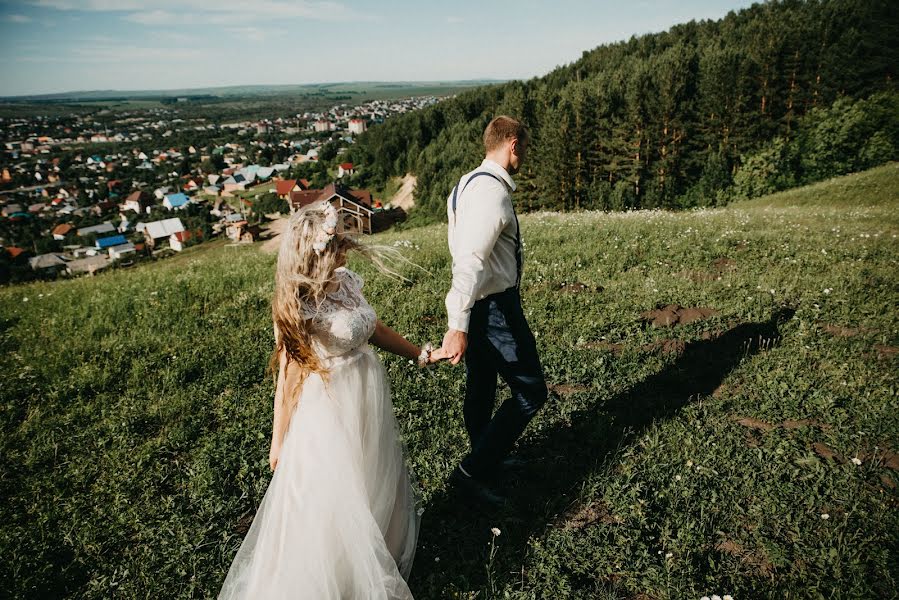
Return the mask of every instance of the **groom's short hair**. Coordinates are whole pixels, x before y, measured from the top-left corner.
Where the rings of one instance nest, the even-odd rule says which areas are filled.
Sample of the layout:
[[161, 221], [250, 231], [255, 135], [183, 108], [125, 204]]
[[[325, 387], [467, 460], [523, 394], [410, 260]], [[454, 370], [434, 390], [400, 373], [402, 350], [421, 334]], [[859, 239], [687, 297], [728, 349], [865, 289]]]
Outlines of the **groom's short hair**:
[[486, 151], [489, 153], [497, 148], [507, 141], [516, 138], [520, 141], [526, 141], [528, 138], [528, 132], [525, 126], [518, 120], [505, 115], [501, 115], [494, 118], [486, 127], [483, 138]]

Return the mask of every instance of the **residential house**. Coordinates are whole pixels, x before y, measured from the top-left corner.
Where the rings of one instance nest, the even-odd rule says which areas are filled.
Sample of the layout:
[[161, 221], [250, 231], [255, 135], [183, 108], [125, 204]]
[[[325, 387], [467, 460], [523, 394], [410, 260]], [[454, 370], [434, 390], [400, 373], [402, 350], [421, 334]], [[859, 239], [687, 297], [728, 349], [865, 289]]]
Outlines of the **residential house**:
[[323, 190], [319, 189], [305, 189], [307, 190], [293, 191], [289, 194], [289, 204], [292, 212], [314, 202], [321, 196]]
[[73, 225], [69, 223], [62, 223], [64, 224], [57, 225], [52, 231], [53, 238], [56, 240], [63, 241], [67, 235], [68, 235], [75, 229]]
[[14, 246], [5, 247], [5, 249], [12, 260], [18, 259], [24, 255], [26, 251], [19, 247]]
[[260, 237], [262, 230], [258, 225], [250, 225], [244, 220], [229, 223], [226, 232], [227, 237], [236, 242], [252, 242], [257, 241]]
[[149, 196], [145, 191], [137, 190], [127, 196], [125, 200], [120, 207], [124, 212], [130, 210], [140, 215], [150, 208], [152, 202]]
[[185, 194], [179, 192], [179, 193], [170, 194], [166, 195], [163, 204], [167, 209], [171, 210], [182, 209], [191, 201]]
[[372, 232], [371, 225], [371, 217], [373, 213], [371, 206], [371, 197], [370, 193], [363, 194], [361, 198], [339, 183], [335, 182], [328, 185], [314, 201], [327, 201], [336, 207], [342, 220], [344, 230], [370, 234]]
[[276, 181], [276, 193], [279, 198], [284, 199], [289, 198], [291, 192], [296, 191], [301, 191], [306, 188], [301, 187], [296, 179], [290, 179], [288, 180], [282, 180]]
[[134, 244], [127, 241], [126, 243], [113, 246], [108, 248], [108, 252], [110, 259], [115, 260], [121, 259], [123, 257], [135, 253], [136, 249]]
[[49, 253], [47, 254], [38, 255], [29, 259], [29, 264], [33, 270], [37, 271], [38, 270], [53, 269], [65, 265], [66, 261], [58, 254]]
[[102, 250], [110, 248], [117, 245], [126, 244], [127, 241], [124, 235], [119, 234], [119, 235], [108, 236], [102, 238], [98, 238], [95, 243], [96, 248]]
[[174, 233], [169, 238], [169, 244], [172, 249], [179, 252], [183, 250], [186, 246], [186, 242], [193, 239], [198, 239], [203, 236], [201, 231], [194, 232], [186, 230]]
[[174, 233], [185, 230], [185, 229], [179, 218], [172, 218], [143, 224], [143, 229], [145, 240], [149, 247], [154, 247], [157, 241], [164, 238], [168, 238]]
[[108, 221], [97, 225], [77, 229], [77, 235], [81, 237], [93, 234], [98, 235], [115, 232], [116, 228]]
[[357, 135], [363, 133], [366, 129], [366, 124], [364, 120], [358, 118], [354, 118], [349, 120], [348, 125], [349, 133]]
[[5, 206], [0, 209], [0, 213], [5, 217], [9, 217], [17, 213], [23, 213], [23, 207], [21, 204], [13, 203]]
[[66, 270], [71, 275], [82, 273], [88, 273], [92, 275], [95, 272], [103, 269], [107, 267], [111, 264], [112, 260], [105, 256], [100, 254], [70, 261], [66, 265]]
[[339, 164], [338, 169], [338, 178], [342, 178], [346, 175], [352, 176], [355, 172], [353, 163], [345, 162]]

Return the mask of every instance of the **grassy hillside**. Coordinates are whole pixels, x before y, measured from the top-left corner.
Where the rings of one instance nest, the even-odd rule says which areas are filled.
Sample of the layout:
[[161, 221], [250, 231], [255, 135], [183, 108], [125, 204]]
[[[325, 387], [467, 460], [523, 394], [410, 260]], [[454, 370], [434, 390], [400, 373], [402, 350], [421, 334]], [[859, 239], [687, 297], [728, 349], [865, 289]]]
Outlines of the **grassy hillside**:
[[[894, 598], [899, 592], [899, 401], [897, 397], [899, 164], [714, 211], [538, 214], [522, 218], [526, 257], [524, 297], [554, 395], [519, 444], [532, 469], [506, 486], [516, 506], [493, 515], [475, 516], [445, 486], [446, 477], [467, 448], [461, 414], [463, 370], [444, 365], [430, 376], [393, 357], [383, 356], [394, 386], [396, 410], [426, 506], [412, 586], [418, 598], [689, 598], [728, 593], [737, 598]], [[214, 596], [270, 479], [267, 463], [273, 385], [263, 370], [272, 343], [268, 310], [274, 259], [252, 247], [197, 247], [169, 261], [85, 279], [0, 289], [2, 461], [0, 468], [0, 575], [12, 597], [50, 596], [187, 598]], [[401, 247], [429, 272], [408, 271], [411, 285], [379, 277], [368, 264], [352, 264], [366, 279], [365, 292], [383, 320], [416, 341], [441, 339], [449, 264], [442, 225], [379, 236], [376, 241]], [[657, 314], [699, 320], [654, 328], [642, 314], [669, 304], [708, 309]], [[491, 527], [502, 529], [491, 555]]]

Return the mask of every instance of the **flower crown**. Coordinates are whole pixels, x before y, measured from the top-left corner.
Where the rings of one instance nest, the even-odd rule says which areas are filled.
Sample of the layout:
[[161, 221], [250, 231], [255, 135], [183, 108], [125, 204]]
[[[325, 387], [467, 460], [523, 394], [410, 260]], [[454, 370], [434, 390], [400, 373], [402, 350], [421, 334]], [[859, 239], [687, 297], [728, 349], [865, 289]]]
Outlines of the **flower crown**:
[[330, 203], [326, 201], [321, 201], [321, 208], [325, 215], [325, 219], [316, 235], [315, 239], [312, 246], [317, 255], [321, 255], [330, 241], [336, 233], [338, 218], [338, 213], [336, 208]]

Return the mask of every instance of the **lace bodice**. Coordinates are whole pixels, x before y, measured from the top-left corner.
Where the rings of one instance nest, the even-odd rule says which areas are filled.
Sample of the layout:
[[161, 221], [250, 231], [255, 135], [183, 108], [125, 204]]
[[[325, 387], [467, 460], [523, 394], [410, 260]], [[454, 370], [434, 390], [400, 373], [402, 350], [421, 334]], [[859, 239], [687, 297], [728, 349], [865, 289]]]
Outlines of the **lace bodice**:
[[342, 267], [334, 271], [338, 276], [339, 287], [328, 295], [319, 306], [303, 304], [304, 318], [312, 320], [313, 343], [319, 356], [325, 359], [342, 355], [365, 344], [374, 332], [377, 319], [374, 310], [367, 302], [362, 294], [363, 281], [361, 277], [349, 269]]

